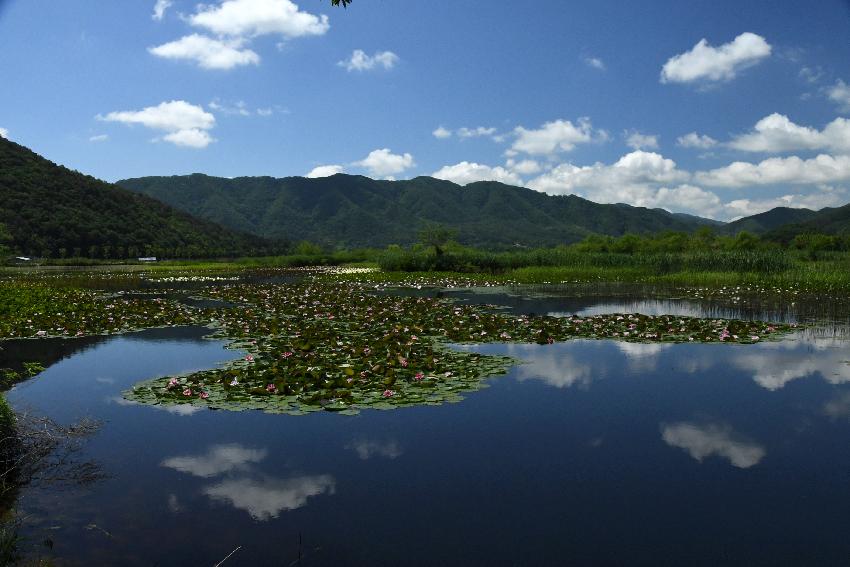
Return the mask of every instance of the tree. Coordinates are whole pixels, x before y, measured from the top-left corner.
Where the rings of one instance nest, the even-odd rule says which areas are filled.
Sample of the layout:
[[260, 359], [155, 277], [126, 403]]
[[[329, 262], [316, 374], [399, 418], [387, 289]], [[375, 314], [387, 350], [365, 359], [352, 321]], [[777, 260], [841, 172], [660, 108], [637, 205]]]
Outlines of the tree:
[[350, 5], [352, 1], [353, 0], [331, 0], [331, 2], [333, 6], [337, 6], [342, 5], [345, 9], [349, 3]]
[[418, 233], [419, 241], [424, 245], [433, 247], [436, 255], [439, 256], [443, 254], [443, 247], [457, 236], [457, 230], [446, 227], [436, 223], [427, 223]]

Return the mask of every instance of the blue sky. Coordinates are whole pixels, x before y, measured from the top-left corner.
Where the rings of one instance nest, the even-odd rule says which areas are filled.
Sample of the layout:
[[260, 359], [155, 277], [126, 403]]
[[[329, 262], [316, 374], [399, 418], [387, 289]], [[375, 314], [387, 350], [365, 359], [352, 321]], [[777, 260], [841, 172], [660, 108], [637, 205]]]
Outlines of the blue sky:
[[217, 176], [326, 174], [341, 171], [391, 179], [431, 174], [461, 183], [490, 178], [555, 194], [577, 194], [598, 202], [622, 202], [729, 219], [782, 205], [818, 208], [850, 203], [850, 3], [839, 1], [671, 1], [635, 2], [546, 0], [523, 2], [355, 0], [348, 9], [332, 8], [327, 0], [212, 0], [207, 4], [158, 0], [0, 0], [0, 133], [63, 165], [111, 181], [129, 177], [201, 172]]

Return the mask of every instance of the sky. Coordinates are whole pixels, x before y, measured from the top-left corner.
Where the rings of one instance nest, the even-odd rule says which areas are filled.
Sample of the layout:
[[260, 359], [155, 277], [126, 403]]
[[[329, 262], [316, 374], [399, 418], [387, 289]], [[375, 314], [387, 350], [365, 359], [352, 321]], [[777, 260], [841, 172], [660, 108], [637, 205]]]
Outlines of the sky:
[[62, 165], [108, 181], [140, 176], [202, 173], [218, 176], [321, 176], [341, 172], [394, 180], [429, 175], [460, 183], [495, 180], [556, 195], [575, 194], [597, 202], [619, 202], [728, 220], [782, 206], [819, 208], [850, 203], [850, 1], [789, 1], [596, 1], [356, 0], [346, 9], [332, 7], [329, 0], [211, 0], [206, 4], [177, 0], [0, 0], [0, 134]]

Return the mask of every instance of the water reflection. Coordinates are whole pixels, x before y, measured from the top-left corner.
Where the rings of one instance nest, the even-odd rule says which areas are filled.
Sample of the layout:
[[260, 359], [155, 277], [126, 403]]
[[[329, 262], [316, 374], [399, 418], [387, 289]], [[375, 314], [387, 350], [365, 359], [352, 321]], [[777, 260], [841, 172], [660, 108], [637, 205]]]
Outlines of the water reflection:
[[389, 459], [394, 459], [402, 455], [403, 451], [400, 445], [397, 441], [393, 440], [380, 441], [380, 440], [360, 439], [346, 445], [346, 448], [354, 451], [361, 460], [367, 460], [374, 457], [381, 457]]
[[[307, 504], [309, 498], [323, 494], [334, 494], [336, 485], [334, 477], [328, 474], [300, 476], [281, 478], [267, 475], [257, 470], [254, 466], [266, 460], [269, 454], [267, 448], [253, 448], [237, 443], [211, 445], [204, 454], [168, 457], [161, 462], [162, 467], [205, 479], [223, 476], [229, 477], [201, 488], [201, 493], [214, 501], [226, 503], [239, 510], [246, 511], [254, 520], [265, 521], [278, 517], [281, 512], [298, 509]], [[175, 494], [170, 494], [167, 507], [173, 512], [182, 511], [183, 507]]]
[[267, 449], [251, 449], [235, 443], [233, 444], [211, 446], [206, 454], [191, 456], [177, 456], [166, 459], [162, 462], [161, 466], [200, 477], [207, 478], [230, 472], [249, 470], [249, 465], [263, 461], [268, 455]]
[[205, 487], [202, 491], [213, 500], [225, 502], [240, 510], [247, 511], [254, 520], [265, 521], [278, 517], [281, 512], [298, 509], [307, 504], [309, 498], [324, 494], [334, 495], [336, 482], [331, 475], [317, 475], [282, 479], [270, 477], [230, 479]]
[[661, 426], [662, 438], [668, 445], [686, 450], [696, 461], [701, 462], [708, 457], [715, 456], [727, 459], [733, 467], [745, 469], [755, 466], [763, 459], [766, 454], [765, 448], [758, 444], [747, 440], [736, 434], [730, 426], [724, 424], [710, 423], [701, 424], [689, 422], [681, 422]]

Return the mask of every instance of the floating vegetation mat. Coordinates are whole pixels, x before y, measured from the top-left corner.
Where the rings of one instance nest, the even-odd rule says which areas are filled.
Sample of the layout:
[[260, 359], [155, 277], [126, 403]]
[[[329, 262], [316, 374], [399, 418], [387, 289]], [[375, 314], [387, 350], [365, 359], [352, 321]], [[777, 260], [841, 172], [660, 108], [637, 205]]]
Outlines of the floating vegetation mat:
[[445, 299], [375, 295], [363, 284], [319, 281], [294, 285], [269, 285], [251, 284], [223, 285], [207, 290], [206, 297], [227, 302], [232, 307], [203, 310], [195, 319], [203, 319], [216, 330], [214, 337], [232, 339], [231, 347], [249, 351], [245, 358], [222, 368], [176, 377], [166, 377], [144, 382], [125, 394], [128, 399], [151, 404], [191, 404], [229, 410], [258, 409], [270, 412], [293, 413], [328, 410], [352, 413], [364, 408], [388, 409], [393, 407], [458, 401], [463, 393], [481, 388], [484, 378], [506, 371], [512, 359], [451, 350], [449, 343], [528, 342], [545, 345], [574, 338], [614, 339], [645, 342], [720, 342], [753, 343], [780, 336], [794, 326], [749, 321], [629, 314], [600, 315], [588, 317], [516, 316], [484, 306], [460, 305]]

